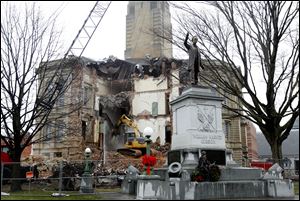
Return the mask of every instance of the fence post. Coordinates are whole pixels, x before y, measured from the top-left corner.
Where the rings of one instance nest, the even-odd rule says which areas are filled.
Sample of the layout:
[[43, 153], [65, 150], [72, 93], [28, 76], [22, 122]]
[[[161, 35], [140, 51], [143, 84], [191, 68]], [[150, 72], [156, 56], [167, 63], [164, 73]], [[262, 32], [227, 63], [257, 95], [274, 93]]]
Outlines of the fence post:
[[3, 185], [3, 174], [4, 170], [3, 172], [4, 166], [3, 162], [2, 164], [1, 162], [1, 192], [3, 192], [3, 187], [2, 189]]
[[62, 161], [60, 161], [60, 165], [59, 180], [59, 195], [61, 195], [62, 185], [62, 174], [63, 172]]
[[[31, 178], [29, 178], [29, 192], [31, 192]], [[29, 171], [32, 172], [32, 167], [31, 165]]]
[[[92, 186], [95, 193], [96, 191], [95, 192], [96, 188], [96, 184], [95, 186], [96, 182], [95, 184], [95, 178], [96, 178], [95, 174], [92, 173], [95, 171], [91, 171], [92, 176], [93, 186]], [[98, 163], [97, 161], [92, 160], [91, 163], [95, 165], [95, 167], [97, 167]], [[95, 168], [91, 169], [94, 170]]]

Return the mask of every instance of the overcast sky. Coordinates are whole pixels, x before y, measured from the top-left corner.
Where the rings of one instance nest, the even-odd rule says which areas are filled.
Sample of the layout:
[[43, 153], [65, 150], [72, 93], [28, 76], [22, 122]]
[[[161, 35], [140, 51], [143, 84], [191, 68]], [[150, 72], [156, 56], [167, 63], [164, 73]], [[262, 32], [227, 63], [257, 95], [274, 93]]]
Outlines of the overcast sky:
[[[124, 57], [125, 43], [126, 19], [127, 7], [128, 1], [113, 1], [110, 6], [103, 18], [87, 47], [83, 55], [84, 56], [97, 60], [113, 55], [121, 59], [125, 58]], [[47, 15], [57, 10], [62, 11], [58, 17], [58, 28], [63, 28], [62, 38], [64, 43], [66, 47], [70, 46], [72, 41], [75, 37], [82, 25], [84, 21], [87, 17], [90, 11], [93, 7], [97, 1], [41, 1], [37, 2], [43, 12]]]
[[[85, 56], [95, 60], [100, 60], [111, 55], [112, 55], [120, 59], [124, 59], [124, 54], [126, 42], [126, 18], [128, 1], [113, 1], [104, 16], [92, 38], [83, 54]], [[68, 48], [82, 26], [84, 21], [97, 1], [36, 1], [36, 4], [40, 7], [42, 14], [46, 17], [58, 10], [60, 13], [57, 20], [57, 28], [58, 30], [62, 29], [62, 41], [66, 49]], [[180, 55], [181, 59], [188, 56], [185, 52], [176, 50], [173, 50], [174, 55]], [[14, 2], [24, 8], [25, 2], [18, 2], [20, 1]]]
[[[107, 11], [94, 35], [88, 45], [83, 55], [94, 60], [101, 60], [112, 55], [120, 59], [124, 59], [125, 44], [126, 38], [126, 18], [128, 1], [113, 1]], [[97, 1], [37, 1], [36, 3], [40, 8], [45, 18], [57, 10], [61, 11], [57, 21], [57, 30], [63, 29], [61, 38], [65, 48], [64, 53], [67, 49], [73, 40], [96, 2]], [[179, 52], [173, 49], [173, 56], [182, 58], [186, 58], [189, 56], [184, 52]], [[13, 2], [21, 7], [19, 8], [24, 8], [25, 2]], [[31, 3], [28, 0], [27, 3]]]

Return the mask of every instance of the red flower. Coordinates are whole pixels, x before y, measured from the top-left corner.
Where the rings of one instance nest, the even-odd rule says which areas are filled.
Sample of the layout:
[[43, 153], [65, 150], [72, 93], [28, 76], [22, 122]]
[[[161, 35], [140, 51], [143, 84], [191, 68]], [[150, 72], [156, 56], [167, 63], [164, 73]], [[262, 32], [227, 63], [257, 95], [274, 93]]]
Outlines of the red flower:
[[204, 180], [203, 176], [199, 175], [195, 177], [195, 181], [200, 182]]
[[156, 157], [149, 155], [145, 155], [142, 157], [142, 161], [143, 165], [148, 166], [154, 166], [156, 163]]

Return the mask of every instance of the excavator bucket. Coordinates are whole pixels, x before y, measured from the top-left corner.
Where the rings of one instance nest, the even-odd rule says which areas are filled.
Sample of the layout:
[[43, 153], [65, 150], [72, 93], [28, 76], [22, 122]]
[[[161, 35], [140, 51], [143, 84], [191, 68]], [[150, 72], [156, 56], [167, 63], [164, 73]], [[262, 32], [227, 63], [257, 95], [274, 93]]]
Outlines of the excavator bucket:
[[138, 157], [142, 156], [143, 153], [142, 150], [137, 149], [121, 148], [116, 150], [118, 151], [116, 152], [118, 152], [123, 155], [128, 156]]

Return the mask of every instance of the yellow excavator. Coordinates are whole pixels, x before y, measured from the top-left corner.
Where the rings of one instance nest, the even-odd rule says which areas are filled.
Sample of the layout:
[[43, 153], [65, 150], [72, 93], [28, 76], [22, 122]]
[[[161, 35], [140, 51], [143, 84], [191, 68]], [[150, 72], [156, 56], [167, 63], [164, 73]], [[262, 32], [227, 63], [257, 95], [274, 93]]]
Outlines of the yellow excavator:
[[124, 145], [124, 148], [121, 148], [117, 150], [120, 153], [124, 155], [138, 157], [145, 154], [146, 152], [147, 143], [146, 143], [145, 139], [142, 135], [134, 121], [129, 118], [124, 114], [123, 114], [119, 120], [117, 124], [118, 127], [122, 124], [127, 126], [129, 129], [125, 132], [126, 136], [126, 141]]

